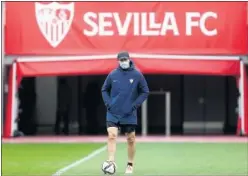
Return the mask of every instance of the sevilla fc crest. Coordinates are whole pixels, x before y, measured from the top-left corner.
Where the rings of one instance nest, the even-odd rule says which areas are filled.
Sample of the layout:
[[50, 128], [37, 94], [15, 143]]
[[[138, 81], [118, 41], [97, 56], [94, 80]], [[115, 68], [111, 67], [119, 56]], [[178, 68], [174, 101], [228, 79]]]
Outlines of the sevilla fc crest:
[[61, 43], [69, 31], [70, 27], [71, 26], [74, 14], [74, 3], [72, 2], [68, 4], [61, 4], [57, 2], [53, 2], [48, 4], [44, 4], [37, 2], [35, 2], [35, 6], [36, 18], [39, 28], [41, 32], [50, 45], [55, 48], [56, 47]]

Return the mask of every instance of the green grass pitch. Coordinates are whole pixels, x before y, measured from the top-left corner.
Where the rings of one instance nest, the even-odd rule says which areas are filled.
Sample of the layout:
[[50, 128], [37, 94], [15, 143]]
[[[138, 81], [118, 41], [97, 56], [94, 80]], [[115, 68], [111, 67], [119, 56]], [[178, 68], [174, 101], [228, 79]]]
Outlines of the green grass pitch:
[[[214, 175], [248, 175], [248, 143], [137, 143], [137, 149], [135, 167], [135, 175], [139, 176], [146, 175]], [[86, 156], [92, 152], [104, 146], [106, 144], [98, 143], [85, 143], [77, 144], [3, 144], [2, 155], [2, 175], [5, 176], [9, 175], [28, 176], [51, 176], [59, 170]], [[60, 175], [64, 176], [79, 175], [102, 175], [101, 166], [102, 162], [106, 159], [107, 153], [103, 151], [89, 160], [73, 167]], [[127, 158], [125, 143], [119, 143], [117, 147], [116, 161], [117, 165], [117, 171], [116, 175], [124, 175]]]

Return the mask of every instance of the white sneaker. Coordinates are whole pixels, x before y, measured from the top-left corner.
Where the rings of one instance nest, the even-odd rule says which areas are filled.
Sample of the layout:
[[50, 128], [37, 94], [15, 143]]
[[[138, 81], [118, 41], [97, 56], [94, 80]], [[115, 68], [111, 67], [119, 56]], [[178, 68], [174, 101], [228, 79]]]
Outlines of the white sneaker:
[[126, 169], [125, 174], [132, 174], [133, 172], [133, 166], [128, 165]]

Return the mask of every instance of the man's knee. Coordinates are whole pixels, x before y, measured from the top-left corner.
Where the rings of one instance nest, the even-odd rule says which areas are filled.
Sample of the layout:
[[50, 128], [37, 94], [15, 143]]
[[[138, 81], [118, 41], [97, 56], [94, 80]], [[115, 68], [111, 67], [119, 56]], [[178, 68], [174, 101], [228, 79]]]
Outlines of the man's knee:
[[131, 144], [135, 143], [135, 132], [130, 132], [132, 133], [127, 133], [127, 141], [130, 145]]
[[106, 130], [108, 131], [108, 136], [109, 140], [116, 140], [118, 132], [118, 128], [114, 127], [110, 127]]

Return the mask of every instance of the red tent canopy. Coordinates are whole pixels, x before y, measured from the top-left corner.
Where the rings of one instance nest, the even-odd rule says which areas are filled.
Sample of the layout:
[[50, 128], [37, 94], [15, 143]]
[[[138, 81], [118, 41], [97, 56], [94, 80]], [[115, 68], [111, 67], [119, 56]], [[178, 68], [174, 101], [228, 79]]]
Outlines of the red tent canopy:
[[[15, 117], [14, 111], [16, 106], [15, 97], [18, 85], [23, 77], [38, 76], [79, 75], [107, 74], [117, 66], [116, 55], [91, 55], [91, 56], [51, 57], [18, 57], [11, 70], [11, 79], [9, 82], [11, 92], [8, 98], [7, 116], [5, 132], [5, 137], [13, 136], [13, 129]], [[247, 80], [243, 64], [238, 57], [234, 56], [196, 56], [174, 55], [162, 55], [140, 54], [131, 53], [130, 55], [138, 69], [145, 74], [184, 74], [211, 75], [234, 76], [240, 78], [242, 85], [241, 90], [242, 97], [248, 94], [247, 91]], [[244, 107], [244, 112], [242, 112], [245, 116], [241, 123], [243, 131], [248, 131], [248, 110], [247, 99], [243, 98]]]
[[[137, 68], [138, 68], [144, 73], [167, 74], [189, 74], [212, 75], [240, 75], [240, 69], [239, 58], [235, 56], [193, 56], [171, 55], [162, 55], [140, 54], [132, 54], [131, 52], [131, 56]], [[21, 57], [17, 59], [17, 70], [19, 76], [39, 76], [66, 75], [89, 74], [107, 74], [113, 69], [117, 66], [116, 55], [96, 55], [92, 56], [78, 56], [66, 57], [62, 56], [52, 57], [37, 57], [25, 58]]]

